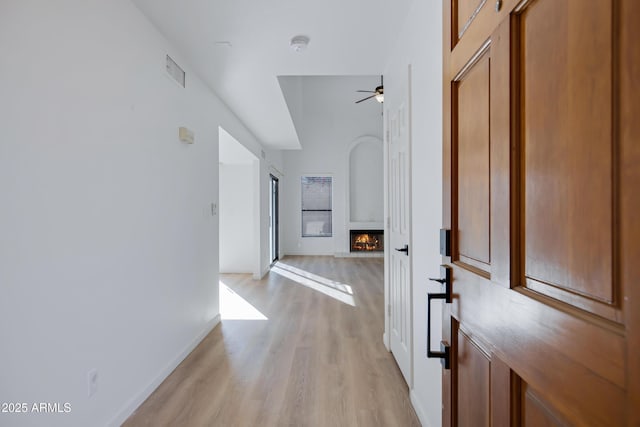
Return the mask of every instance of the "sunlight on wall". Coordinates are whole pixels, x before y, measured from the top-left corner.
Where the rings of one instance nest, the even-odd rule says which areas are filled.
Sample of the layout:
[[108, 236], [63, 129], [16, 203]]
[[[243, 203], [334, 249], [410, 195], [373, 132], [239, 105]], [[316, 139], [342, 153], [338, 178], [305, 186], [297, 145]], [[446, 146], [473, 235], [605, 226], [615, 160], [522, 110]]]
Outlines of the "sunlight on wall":
[[291, 280], [297, 283], [322, 293], [341, 302], [354, 307], [356, 306], [351, 286], [331, 280], [280, 262], [278, 262], [271, 268], [271, 272], [275, 273]]
[[248, 302], [237, 294], [225, 284], [221, 280], [219, 283], [219, 291], [220, 305], [221, 319], [226, 320], [268, 320], [268, 318]]

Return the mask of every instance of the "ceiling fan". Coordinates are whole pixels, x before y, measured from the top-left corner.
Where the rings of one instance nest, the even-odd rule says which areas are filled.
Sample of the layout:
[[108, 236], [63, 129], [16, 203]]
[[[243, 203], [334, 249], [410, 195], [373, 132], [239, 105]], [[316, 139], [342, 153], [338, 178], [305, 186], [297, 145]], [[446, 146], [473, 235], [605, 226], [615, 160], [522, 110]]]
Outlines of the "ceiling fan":
[[375, 88], [375, 91], [359, 90], [356, 92], [368, 93], [372, 93], [373, 95], [368, 96], [355, 102], [356, 104], [372, 98], [375, 98], [379, 103], [383, 103], [384, 101], [383, 77], [381, 74], [381, 84]]

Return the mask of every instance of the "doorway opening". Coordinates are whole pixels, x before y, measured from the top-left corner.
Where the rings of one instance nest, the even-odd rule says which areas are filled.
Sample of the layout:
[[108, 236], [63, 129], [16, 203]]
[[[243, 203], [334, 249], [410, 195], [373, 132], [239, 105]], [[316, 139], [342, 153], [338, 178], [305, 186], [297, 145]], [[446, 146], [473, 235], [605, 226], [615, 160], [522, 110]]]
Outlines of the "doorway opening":
[[270, 208], [269, 213], [270, 247], [270, 258], [272, 266], [279, 258], [279, 180], [274, 175], [270, 175]]
[[231, 135], [220, 127], [219, 132], [219, 267], [220, 273], [250, 273], [258, 277], [260, 273], [260, 249], [261, 245], [259, 227], [260, 204], [259, 195], [259, 159]]

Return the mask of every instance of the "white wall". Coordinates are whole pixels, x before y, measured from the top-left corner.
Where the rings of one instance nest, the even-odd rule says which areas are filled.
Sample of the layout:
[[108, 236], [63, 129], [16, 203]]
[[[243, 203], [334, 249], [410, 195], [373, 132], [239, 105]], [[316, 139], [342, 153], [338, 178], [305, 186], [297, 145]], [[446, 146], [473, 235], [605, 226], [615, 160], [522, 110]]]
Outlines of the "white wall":
[[[94, 1], [68, 0], [8, 0], [0, 3], [0, 193], [3, 202], [0, 217], [0, 402], [70, 402], [72, 410], [70, 414], [0, 416], [0, 425], [95, 426], [121, 422], [218, 321], [218, 228], [209, 206], [218, 199], [218, 125], [222, 125], [254, 153], [261, 155], [261, 145], [219, 99], [205, 87], [180, 56], [128, 0]], [[183, 89], [164, 74], [165, 53], [169, 53], [187, 72], [187, 89]], [[87, 398], [87, 372], [94, 367], [99, 371], [98, 393]], [[195, 145], [184, 145], [177, 140], [178, 126], [187, 126], [195, 132]], [[260, 165], [264, 171], [273, 163], [282, 164], [278, 154], [267, 151]]]
[[[397, 46], [385, 72], [385, 98], [392, 98], [400, 79], [406, 78], [408, 66], [411, 65], [411, 100], [412, 110], [411, 125], [412, 153], [412, 272], [413, 294], [413, 388], [411, 392], [412, 401], [423, 425], [433, 427], [441, 425], [441, 366], [438, 359], [427, 359], [425, 355], [426, 341], [426, 308], [427, 292], [438, 292], [440, 287], [427, 281], [427, 277], [439, 277], [439, 267], [441, 260], [439, 253], [439, 230], [442, 224], [442, 25], [442, 2], [438, 0], [414, 0], [410, 13], [398, 36]], [[439, 349], [441, 322], [440, 306], [434, 302], [432, 317], [432, 345], [434, 349]]]
[[[289, 106], [295, 109], [292, 113], [297, 119], [296, 127], [303, 149], [283, 152], [285, 178], [282, 182], [283, 205], [281, 213], [282, 249], [285, 254], [316, 255], [331, 255], [349, 252], [348, 238], [348, 204], [349, 178], [348, 171], [350, 150], [354, 141], [366, 136], [370, 139], [382, 139], [382, 120], [380, 104], [371, 99], [368, 104], [354, 104], [361, 94], [354, 91], [379, 84], [379, 77], [314, 77], [295, 80], [298, 87], [297, 98]], [[333, 237], [301, 238], [301, 175], [329, 175], [333, 177]], [[361, 195], [369, 194], [371, 198], [382, 197], [382, 183], [370, 182], [359, 190]], [[379, 174], [383, 175], [381, 163]]]
[[220, 234], [220, 273], [254, 273], [255, 263], [254, 257], [248, 256], [255, 249], [255, 242], [259, 242], [258, 230], [255, 229], [254, 214], [257, 210], [254, 186], [254, 165], [236, 164], [220, 164], [219, 214]]
[[358, 141], [349, 154], [349, 191], [348, 195], [349, 203], [349, 222], [360, 222], [379, 223], [382, 229], [384, 213], [383, 195], [384, 183], [382, 170], [383, 166], [383, 145], [380, 139], [369, 138]]
[[[283, 178], [284, 163], [282, 151], [276, 150], [265, 149], [244, 126], [235, 115], [225, 108], [225, 115], [221, 121], [224, 125], [224, 129], [236, 140], [240, 143], [258, 159], [258, 174], [254, 174], [254, 187], [259, 189], [258, 201], [259, 209], [258, 213], [254, 218], [254, 226], [259, 234], [260, 245], [257, 264], [259, 272], [254, 272], [254, 278], [258, 279], [264, 276], [269, 270], [271, 262], [269, 258], [269, 208], [270, 186], [270, 174]], [[280, 203], [287, 203], [283, 199]]]
[[[258, 160], [257, 169], [259, 173], [254, 173], [254, 188], [259, 188], [258, 201], [259, 210], [253, 219], [255, 230], [258, 230], [260, 240], [257, 263], [259, 271], [254, 271], [254, 279], [260, 279], [269, 271], [271, 262], [269, 258], [269, 214], [270, 174], [280, 178], [284, 177], [283, 172], [284, 168], [283, 153], [279, 150], [270, 150], [263, 147], [255, 138], [229, 110], [225, 109], [226, 116], [221, 121], [224, 125], [224, 129], [233, 139], [237, 141]], [[281, 204], [286, 203], [281, 199]], [[280, 194], [283, 199], [284, 195]]]

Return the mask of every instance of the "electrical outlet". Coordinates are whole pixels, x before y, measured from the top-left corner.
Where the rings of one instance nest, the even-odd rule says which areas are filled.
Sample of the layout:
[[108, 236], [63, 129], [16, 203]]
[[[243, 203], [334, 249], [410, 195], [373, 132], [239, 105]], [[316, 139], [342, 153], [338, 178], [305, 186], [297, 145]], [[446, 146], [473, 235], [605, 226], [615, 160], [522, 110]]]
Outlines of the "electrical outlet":
[[91, 397], [97, 392], [98, 388], [98, 373], [97, 369], [94, 368], [89, 371], [87, 375], [88, 389], [88, 397]]

